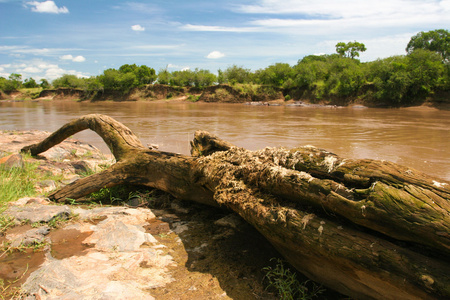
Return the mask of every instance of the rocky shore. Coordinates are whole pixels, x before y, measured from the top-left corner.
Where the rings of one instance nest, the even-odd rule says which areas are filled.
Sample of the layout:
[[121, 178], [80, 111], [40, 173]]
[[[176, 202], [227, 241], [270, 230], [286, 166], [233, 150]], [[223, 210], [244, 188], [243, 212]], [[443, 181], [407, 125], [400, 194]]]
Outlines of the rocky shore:
[[25, 161], [36, 163], [38, 172], [48, 172], [61, 175], [61, 180], [36, 183], [37, 194], [11, 202], [2, 209], [2, 225], [0, 233], [0, 294], [6, 299], [275, 299], [274, 295], [265, 289], [262, 268], [271, 264], [271, 258], [279, 256], [271, 246], [251, 227], [238, 216], [225, 211], [182, 202], [160, 192], [150, 192], [145, 196], [120, 201], [120, 207], [92, 202], [61, 205], [49, 202], [44, 196], [49, 192], [114, 162], [113, 158], [103, 154], [93, 146], [73, 139], [67, 140], [36, 158], [19, 155], [20, 148], [44, 139], [50, 133], [37, 131], [0, 131], [0, 168], [22, 168]]

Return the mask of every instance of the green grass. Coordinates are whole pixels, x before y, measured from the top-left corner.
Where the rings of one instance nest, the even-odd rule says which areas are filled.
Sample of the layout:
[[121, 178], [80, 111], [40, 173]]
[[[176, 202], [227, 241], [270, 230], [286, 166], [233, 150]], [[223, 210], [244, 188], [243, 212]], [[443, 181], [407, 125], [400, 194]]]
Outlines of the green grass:
[[57, 176], [46, 174], [37, 170], [39, 163], [26, 161], [31, 156], [22, 154], [24, 164], [23, 168], [14, 168], [8, 169], [0, 166], [0, 213], [8, 202], [14, 201], [27, 196], [36, 196], [37, 194], [35, 186], [38, 182], [46, 180], [53, 180], [57, 181], [62, 179], [62, 176]]
[[322, 287], [313, 282], [309, 281], [300, 282], [297, 278], [297, 274], [287, 267], [282, 260], [273, 258], [271, 261], [276, 260], [276, 264], [275, 267], [269, 266], [262, 269], [266, 272], [265, 279], [268, 283], [267, 288], [272, 290], [278, 294], [280, 300], [295, 300], [299, 299], [304, 300], [310, 300], [316, 298], [325, 291]]

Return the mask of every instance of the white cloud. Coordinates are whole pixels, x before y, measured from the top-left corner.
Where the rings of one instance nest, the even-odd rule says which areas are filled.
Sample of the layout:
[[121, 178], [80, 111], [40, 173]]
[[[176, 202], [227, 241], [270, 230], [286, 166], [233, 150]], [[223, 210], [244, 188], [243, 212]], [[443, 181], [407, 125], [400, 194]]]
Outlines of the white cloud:
[[40, 80], [41, 78], [45, 78], [49, 80], [53, 80], [60, 77], [65, 74], [75, 75], [79, 77], [89, 77], [81, 72], [73, 70], [67, 70], [60, 67], [59, 65], [47, 62], [39, 59], [29, 61], [20, 63], [21, 64], [7, 64], [1, 65], [0, 70], [1, 76], [6, 78], [12, 73], [17, 73], [22, 75], [22, 78], [27, 78], [31, 77], [36, 80]]
[[135, 25], [131, 26], [131, 29], [134, 31], [145, 31], [145, 28], [140, 25], [136, 24], [138, 25]]
[[81, 56], [78, 56], [74, 57], [72, 61], [75, 62], [84, 62], [86, 60], [85, 57]]
[[159, 50], [170, 49], [174, 49], [182, 47], [184, 45], [178, 45], [174, 44], [176, 45], [138, 45], [129, 47], [129, 49], [148, 50]]
[[297, 14], [302, 15], [308, 18], [312, 17], [321, 19], [326, 18], [341, 18], [358, 17], [379, 15], [389, 15], [399, 13], [406, 15], [410, 15], [416, 13], [438, 13], [447, 1], [440, 1], [426, 0], [422, 1], [412, 0], [378, 0], [374, 6], [370, 1], [352, 0], [345, 1], [345, 6], [341, 1], [329, 0], [318, 0], [314, 1], [304, 0], [287, 0], [283, 1], [269, 0], [261, 0], [255, 5], [241, 5], [238, 9], [239, 12], [256, 14]]
[[30, 9], [34, 12], [43, 13], [52, 13], [56, 14], [65, 13], [69, 13], [69, 11], [66, 6], [60, 7], [57, 6], [54, 1], [45, 1], [43, 2], [34, 1], [30, 2], [27, 2], [26, 5], [35, 6]]
[[221, 58], [225, 56], [225, 54], [218, 51], [213, 51], [209, 53], [206, 57], [206, 58], [211, 59], [217, 59]]
[[73, 60], [73, 56], [71, 55], [64, 55], [59, 58], [62, 60]]
[[221, 26], [217, 26], [199, 25], [187, 24], [180, 27], [183, 29], [189, 31], [199, 31], [220, 32], [254, 32], [259, 31], [259, 28], [255, 27], [233, 27]]
[[69, 54], [70, 55], [64, 55], [59, 58], [62, 60], [69, 60], [75, 62], [84, 62], [86, 60], [83, 56], [79, 56], [73, 57], [73, 56]]
[[[281, 16], [276, 18], [264, 18], [250, 22], [253, 26], [258, 26], [282, 32], [282, 28], [291, 28], [305, 32], [317, 33], [317, 30], [323, 31], [328, 30], [337, 31], [367, 28], [379, 29], [381, 27], [392, 29], [407, 26], [413, 26], [418, 27], [423, 26], [441, 28], [447, 27], [449, 23], [448, 13], [450, 9], [450, 1], [446, 0], [442, 1], [427, 0], [423, 1], [411, 0], [378, 0], [374, 6], [371, 1], [352, 0], [346, 1], [344, 6], [341, 1], [327, 0], [308, 1], [304, 0], [287, 0], [283, 1], [267, 0], [261, 0], [254, 5], [243, 5], [238, 8], [238, 12], [249, 14], [269, 14]], [[282, 15], [289, 15], [288, 19], [282, 17]]]

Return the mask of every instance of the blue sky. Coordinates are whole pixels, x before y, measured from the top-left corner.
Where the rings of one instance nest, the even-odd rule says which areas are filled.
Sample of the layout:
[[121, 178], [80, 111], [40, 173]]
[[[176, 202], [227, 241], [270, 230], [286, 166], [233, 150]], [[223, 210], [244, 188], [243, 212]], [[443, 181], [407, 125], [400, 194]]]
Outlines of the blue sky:
[[22, 74], [23, 79], [31, 77], [37, 80], [44, 78], [52, 80], [64, 74], [74, 74], [78, 76], [95, 76], [110, 68], [118, 68], [124, 64], [148, 65], [157, 71], [166, 67], [171, 71], [189, 68], [207, 69], [213, 72], [234, 65], [256, 70], [278, 62], [293, 64], [306, 55], [335, 53], [336, 42], [360, 41], [369, 49], [359, 57], [363, 61], [369, 61], [394, 55], [405, 54], [405, 48], [410, 38], [418, 32], [450, 28], [450, 0], [370, 0], [308, 0], [223, 0], [219, 1], [189, 0], [122, 1], [108, 0], [74, 0], [34, 1], [0, 0], [0, 76], [7, 77], [12, 73]]

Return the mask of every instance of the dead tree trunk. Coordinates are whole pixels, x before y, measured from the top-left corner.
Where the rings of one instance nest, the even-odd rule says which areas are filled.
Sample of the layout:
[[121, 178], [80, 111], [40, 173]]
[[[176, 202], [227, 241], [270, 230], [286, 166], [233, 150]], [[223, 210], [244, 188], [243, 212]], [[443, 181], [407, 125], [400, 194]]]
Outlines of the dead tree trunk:
[[329, 152], [312, 147], [303, 147], [294, 149], [268, 148], [258, 151], [250, 151], [236, 147], [205, 132], [196, 132], [190, 156], [147, 150], [128, 128], [109, 117], [101, 115], [88, 115], [67, 124], [40, 143], [21, 149], [36, 155], [59, 143], [76, 132], [89, 128], [102, 136], [118, 162], [104, 172], [81, 179], [49, 195], [56, 201], [79, 198], [99, 189], [125, 183], [145, 185], [166, 191], [178, 198], [215, 206], [222, 206], [234, 210], [266, 237], [293, 266], [309, 277], [347, 295], [360, 299], [437, 299], [450, 298], [450, 190], [448, 184], [411, 169], [393, 163], [371, 160], [357, 160], [343, 159]]

